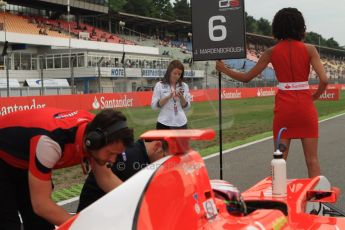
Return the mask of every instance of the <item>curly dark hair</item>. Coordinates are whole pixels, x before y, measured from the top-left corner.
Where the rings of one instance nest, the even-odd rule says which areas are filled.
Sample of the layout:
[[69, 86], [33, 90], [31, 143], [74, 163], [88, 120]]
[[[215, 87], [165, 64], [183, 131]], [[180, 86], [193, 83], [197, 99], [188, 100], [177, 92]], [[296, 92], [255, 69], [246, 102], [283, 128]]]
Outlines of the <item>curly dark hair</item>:
[[172, 71], [176, 68], [181, 70], [182, 72], [181, 76], [177, 83], [181, 86], [184, 76], [184, 65], [178, 60], [174, 60], [172, 61], [171, 61], [167, 69], [163, 79], [162, 78], [162, 82], [166, 84], [170, 84], [170, 76]]
[[[85, 132], [85, 136], [92, 131], [99, 129], [103, 131], [115, 123], [119, 121], [128, 121], [122, 112], [111, 109], [105, 109], [98, 113], [94, 118], [87, 126]], [[119, 140], [123, 142], [124, 146], [130, 146], [132, 145], [134, 140], [133, 129], [126, 127], [124, 128], [119, 130], [113, 133], [111, 133], [111, 135], [107, 137], [107, 143], [105, 144], [109, 144]]]
[[284, 8], [280, 10], [279, 10], [274, 17], [272, 25], [272, 32], [274, 37], [279, 40], [288, 39], [292, 39], [300, 41], [305, 37], [306, 28], [304, 18], [302, 14], [298, 9], [294, 8]]

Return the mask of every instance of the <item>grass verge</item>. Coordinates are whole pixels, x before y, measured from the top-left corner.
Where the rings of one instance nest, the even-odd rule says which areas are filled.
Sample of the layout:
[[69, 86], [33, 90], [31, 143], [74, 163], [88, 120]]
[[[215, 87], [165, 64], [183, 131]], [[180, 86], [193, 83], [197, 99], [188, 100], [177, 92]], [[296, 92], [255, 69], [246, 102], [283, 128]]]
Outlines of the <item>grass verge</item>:
[[[271, 131], [273, 115], [274, 97], [268, 97], [266, 98], [254, 98], [238, 100], [230, 100], [222, 102], [223, 112], [223, 149], [225, 150], [267, 137], [272, 135]], [[217, 136], [213, 141], [201, 142], [193, 142], [192, 147], [198, 151], [204, 156], [219, 152], [218, 127], [218, 101], [208, 102], [193, 103], [192, 108], [188, 114], [188, 121], [189, 128], [212, 128], [217, 132]], [[53, 179], [56, 191], [53, 194], [53, 200], [58, 201], [65, 200], [79, 195], [85, 178], [82, 173], [81, 167], [79, 165], [67, 169], [55, 170], [53, 175]], [[150, 129], [154, 129], [158, 112], [154, 111], [149, 107], [142, 107], [138, 108], [130, 108], [120, 110], [127, 116], [129, 125], [135, 128], [135, 137], [138, 138], [140, 134]], [[317, 101], [316, 106], [318, 110], [320, 121], [345, 112], [345, 92], [342, 92], [340, 101]]]

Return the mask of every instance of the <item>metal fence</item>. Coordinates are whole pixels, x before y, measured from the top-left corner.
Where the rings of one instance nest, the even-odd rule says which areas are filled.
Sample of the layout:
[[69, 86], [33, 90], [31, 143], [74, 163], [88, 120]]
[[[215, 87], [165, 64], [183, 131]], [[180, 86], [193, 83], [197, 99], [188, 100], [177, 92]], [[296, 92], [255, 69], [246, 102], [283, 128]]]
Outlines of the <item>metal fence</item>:
[[[14, 87], [9, 89], [9, 97], [24, 96], [30, 96], [53, 95], [67, 95], [71, 94], [72, 87], [47, 87], [43, 88], [21, 87]], [[246, 87], [250, 88], [263, 87], [275, 87], [279, 82], [275, 80], [267, 80], [255, 79], [248, 83], [244, 83], [232, 80], [227, 78], [222, 78], [222, 88], [241, 88]], [[128, 92], [138, 91], [139, 89], [143, 88], [143, 90], [152, 90], [153, 86], [148, 87], [139, 85], [134, 89], [124, 90], [124, 83], [111, 86], [104, 86], [100, 87], [100, 92], [99, 89], [90, 91], [90, 93], [113, 93]], [[191, 89], [202, 89], [206, 88], [205, 79], [201, 81], [196, 81], [187, 83]], [[329, 79], [329, 84], [345, 84], [345, 79], [340, 78], [338, 79]], [[211, 77], [214, 81], [208, 84], [208, 88], [218, 88], [217, 80], [216, 77]], [[0, 97], [7, 97], [7, 88], [0, 88]], [[309, 84], [316, 85], [320, 82], [316, 79], [309, 80]], [[84, 93], [79, 91], [78, 93]]]
[[[31, 96], [50, 95], [67, 95], [71, 94], [71, 87], [66, 87], [62, 88], [58, 87], [54, 88], [49, 87], [49, 88], [39, 88], [21, 87], [17, 87], [15, 88], [10, 88], [9, 91], [9, 95], [10, 97], [23, 96]], [[7, 97], [7, 89], [5, 88], [1, 88], [0, 91], [0, 97]]]

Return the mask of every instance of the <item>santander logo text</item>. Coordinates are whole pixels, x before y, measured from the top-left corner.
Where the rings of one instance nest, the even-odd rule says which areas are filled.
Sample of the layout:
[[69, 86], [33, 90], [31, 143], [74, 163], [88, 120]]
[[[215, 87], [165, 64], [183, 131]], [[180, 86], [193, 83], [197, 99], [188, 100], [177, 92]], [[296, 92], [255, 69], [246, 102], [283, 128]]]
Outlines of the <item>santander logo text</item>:
[[[340, 99], [340, 90], [338, 89], [328, 89], [326, 90], [320, 95], [319, 100], [328, 101], [336, 101]], [[316, 90], [312, 90], [312, 93], [315, 93]]]
[[336, 99], [336, 95], [335, 93], [331, 93], [326, 91], [324, 93], [320, 95], [320, 99], [327, 100], [332, 100]]
[[104, 96], [101, 96], [99, 99], [95, 96], [94, 100], [92, 104], [92, 108], [95, 109], [117, 108], [122, 108], [133, 107], [133, 98], [127, 98], [127, 95], [125, 95], [121, 98], [113, 98], [109, 99]]
[[275, 94], [275, 90], [273, 88], [267, 89], [265, 89], [259, 88], [257, 92], [257, 96], [259, 97], [274, 96]]
[[229, 92], [225, 90], [223, 90], [221, 96], [222, 99], [238, 99], [242, 98], [242, 93], [241, 91], [237, 91], [237, 90], [233, 92], [234, 91], [230, 92], [232, 91]]
[[23, 104], [16, 104], [16, 103], [11, 105], [5, 106], [0, 106], [0, 115], [3, 116], [10, 113], [18, 111], [27, 110], [37, 109], [46, 107], [46, 104], [42, 103], [42, 104], [37, 103], [35, 99], [33, 99], [32, 98], [31, 103]]

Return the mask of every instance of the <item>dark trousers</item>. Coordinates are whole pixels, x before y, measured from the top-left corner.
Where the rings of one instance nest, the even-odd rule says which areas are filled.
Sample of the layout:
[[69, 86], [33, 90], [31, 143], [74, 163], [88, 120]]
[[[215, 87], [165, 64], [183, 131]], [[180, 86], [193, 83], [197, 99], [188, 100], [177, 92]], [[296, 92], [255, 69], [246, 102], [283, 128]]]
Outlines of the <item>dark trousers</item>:
[[[93, 172], [90, 172], [84, 184], [79, 198], [79, 202], [77, 210], [78, 213], [93, 203], [106, 194], [98, 185], [97, 183], [94, 175]], [[116, 167], [114, 166], [113, 166], [114, 168]]]
[[54, 225], [51, 224], [42, 218], [35, 214], [32, 208], [30, 197], [28, 181], [28, 171], [16, 168], [9, 165], [0, 158], [0, 230], [21, 230], [21, 224], [18, 213], [20, 213], [24, 226], [24, 230], [46, 230], [54, 229]]
[[159, 130], [174, 129], [187, 129], [187, 124], [184, 125], [179, 127], [177, 126], [167, 126], [163, 124], [162, 124], [159, 122], [157, 122], [156, 125], [156, 129]]

